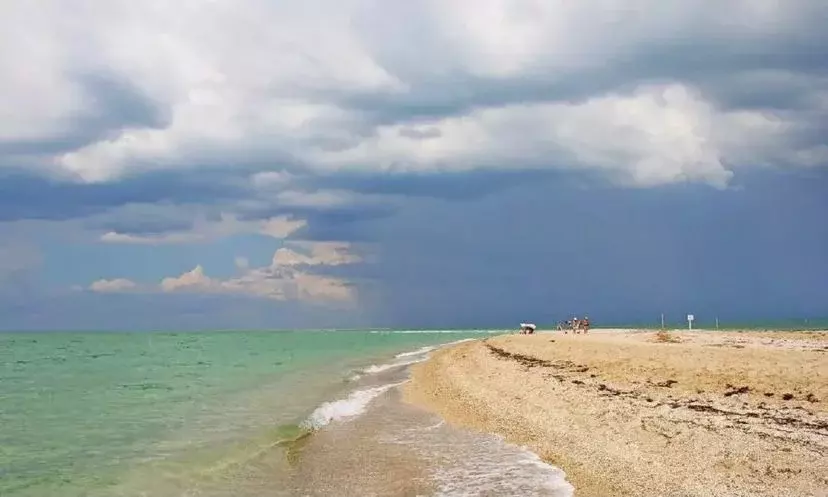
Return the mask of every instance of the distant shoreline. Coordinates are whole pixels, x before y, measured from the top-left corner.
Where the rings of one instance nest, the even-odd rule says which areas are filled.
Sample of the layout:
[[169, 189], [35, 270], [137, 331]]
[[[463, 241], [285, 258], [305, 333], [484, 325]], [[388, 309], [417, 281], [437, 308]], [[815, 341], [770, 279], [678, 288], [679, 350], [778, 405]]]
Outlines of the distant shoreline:
[[512, 442], [526, 446], [566, 472], [579, 497], [634, 496], [644, 495], [733, 496], [824, 495], [828, 484], [828, 362], [828, 334], [824, 331], [696, 331], [656, 332], [640, 329], [632, 330], [604, 329], [585, 336], [558, 332], [494, 337], [461, 344], [437, 352], [426, 362], [412, 367], [412, 381], [403, 388], [408, 401], [442, 415], [449, 422], [502, 435]]
[[[723, 328], [694, 328], [690, 330], [686, 328], [664, 327], [666, 328], [654, 327], [652, 328], [642, 327], [618, 328], [616, 327], [601, 327], [590, 329], [589, 334], [602, 333], [652, 333], [662, 331], [673, 333], [713, 333], [717, 332], [726, 333], [778, 333], [782, 334], [789, 333], [828, 333], [828, 328], [824, 327], [810, 328], [794, 328], [788, 329], [766, 328], [749, 328], [745, 327]], [[536, 330], [536, 333], [550, 334], [549, 333], [563, 334], [562, 330], [547, 328]]]
[[[318, 327], [300, 328], [260, 328], [168, 329], [164, 328], [142, 329], [121, 328], [117, 329], [84, 328], [70, 329], [22, 329], [0, 328], [0, 334], [11, 334], [76, 333], [80, 334], [119, 333], [208, 333], [267, 332], [280, 333], [303, 332], [399, 332], [403, 331], [438, 332], [453, 331], [451, 332], [508, 333], [517, 331], [519, 324], [517, 320], [513, 325], [474, 327], [372, 327], [322, 328]], [[731, 322], [721, 321], [717, 330], [714, 323], [704, 319], [694, 323], [694, 331], [817, 331], [828, 330], [828, 318], [813, 318], [815, 319], [768, 320], [751, 323], [737, 320]], [[592, 329], [597, 330], [639, 330], [654, 331], [662, 329], [661, 324], [654, 321], [645, 323], [608, 323], [594, 322]], [[665, 330], [687, 331], [687, 324], [671, 320], [665, 322]], [[538, 320], [538, 330], [555, 331], [556, 324]]]

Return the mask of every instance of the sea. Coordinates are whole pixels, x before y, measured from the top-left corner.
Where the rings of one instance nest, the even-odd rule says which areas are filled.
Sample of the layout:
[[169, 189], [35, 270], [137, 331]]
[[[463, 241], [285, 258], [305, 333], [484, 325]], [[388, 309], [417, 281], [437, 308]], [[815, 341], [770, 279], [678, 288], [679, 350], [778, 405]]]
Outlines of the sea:
[[414, 330], [376, 331], [325, 331], [157, 333], [0, 333], [0, 497], [77, 497], [488, 496], [492, 495], [571, 496], [573, 491], [562, 471], [541, 461], [534, 453], [495, 437], [448, 425], [439, 417], [402, 401], [400, 387], [409, 379], [409, 367], [445, 344], [484, 338], [491, 330], [436, 331]]

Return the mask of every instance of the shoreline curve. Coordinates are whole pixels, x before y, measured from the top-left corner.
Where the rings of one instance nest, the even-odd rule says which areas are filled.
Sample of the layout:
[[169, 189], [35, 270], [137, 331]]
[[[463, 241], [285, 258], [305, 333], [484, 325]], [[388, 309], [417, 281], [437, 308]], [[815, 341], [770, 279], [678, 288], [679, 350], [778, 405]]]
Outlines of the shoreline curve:
[[742, 497], [747, 496], [828, 496], [828, 332], [660, 332], [631, 330], [572, 335], [549, 333], [498, 336], [459, 344], [435, 351], [427, 361], [411, 366], [411, 381], [402, 387], [405, 400], [442, 416], [448, 423], [503, 436], [507, 441], [528, 447], [545, 461], [564, 470], [578, 497], [661, 495]]

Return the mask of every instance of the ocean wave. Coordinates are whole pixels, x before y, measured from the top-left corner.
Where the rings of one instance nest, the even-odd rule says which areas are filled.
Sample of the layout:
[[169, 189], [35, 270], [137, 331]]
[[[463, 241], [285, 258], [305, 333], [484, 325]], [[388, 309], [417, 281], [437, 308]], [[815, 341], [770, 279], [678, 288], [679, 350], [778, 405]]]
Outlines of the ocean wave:
[[402, 367], [407, 366], [420, 362], [424, 361], [428, 357], [423, 357], [404, 361], [397, 361], [379, 365], [372, 365], [362, 370], [363, 373], [368, 374], [376, 374], [384, 372], [390, 370]]
[[[362, 414], [372, 400], [386, 391], [406, 382], [405, 381], [354, 391], [347, 398], [322, 404], [302, 423], [302, 427], [310, 429], [318, 429], [334, 421], [344, 419]], [[394, 361], [383, 364], [369, 366], [350, 375], [346, 380], [353, 383], [366, 375], [372, 375], [412, 365], [427, 360], [431, 352], [437, 349], [473, 340], [469, 338], [438, 345], [425, 346], [415, 350], [397, 354]]]
[[503, 454], [500, 460], [491, 458], [481, 457], [457, 466], [441, 468], [434, 477], [438, 483], [438, 490], [434, 497], [470, 497], [482, 495], [513, 495], [559, 497], [573, 497], [575, 488], [567, 481], [563, 471], [542, 461], [537, 455], [524, 449], [511, 455]]
[[370, 403], [380, 395], [393, 388], [402, 385], [405, 381], [365, 389], [353, 391], [346, 398], [334, 401], [324, 403], [317, 407], [305, 421], [299, 425], [303, 428], [317, 430], [329, 424], [334, 421], [340, 421], [355, 417], [364, 413]]
[[376, 374], [425, 361], [434, 350], [464, 342], [474, 340], [468, 338], [443, 344], [431, 346], [425, 346], [413, 351], [403, 352], [396, 355], [394, 361], [388, 363], [377, 365], [372, 365], [358, 372], [356, 376], [351, 378], [359, 379], [364, 374]]
[[[545, 462], [536, 454], [525, 448], [506, 443], [498, 437], [488, 437], [469, 447], [467, 455], [451, 464], [442, 466], [433, 474], [438, 488], [435, 497], [469, 497], [481, 495], [512, 495], [558, 497], [573, 497], [574, 490], [562, 470]], [[458, 444], [462, 447], [466, 444]]]
[[426, 354], [432, 351], [438, 347], [440, 347], [437, 345], [433, 346], [426, 346], [416, 350], [407, 352], [403, 352], [396, 355], [395, 358], [399, 359], [400, 358], [408, 357]]

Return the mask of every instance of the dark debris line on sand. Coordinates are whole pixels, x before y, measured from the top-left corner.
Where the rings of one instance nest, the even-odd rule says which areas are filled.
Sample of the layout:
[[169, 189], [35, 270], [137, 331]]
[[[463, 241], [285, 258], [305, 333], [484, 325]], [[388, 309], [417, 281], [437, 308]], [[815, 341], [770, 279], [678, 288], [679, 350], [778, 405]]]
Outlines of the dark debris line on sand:
[[485, 345], [493, 354], [503, 359], [516, 361], [522, 365], [530, 368], [537, 367], [564, 369], [572, 370], [578, 372], [586, 372], [589, 368], [586, 366], [576, 364], [570, 361], [559, 361], [555, 362], [541, 359], [521, 354], [512, 353], [500, 348], [494, 346], [486, 342]]
[[746, 393], [750, 392], [750, 387], [747, 386], [735, 387], [731, 385], [725, 385], [728, 389], [724, 394], [724, 396], [728, 397], [739, 394]]
[[[763, 404], [758, 405], [758, 410], [739, 411], [720, 408], [708, 403], [693, 399], [683, 400], [672, 400], [654, 403], [649, 395], [633, 391], [627, 391], [615, 389], [603, 383], [572, 378], [569, 383], [587, 388], [596, 388], [601, 395], [613, 397], [620, 396], [645, 401], [647, 406], [654, 408], [665, 405], [673, 409], [683, 408], [696, 412], [723, 416], [733, 419], [741, 425], [741, 420], [752, 419], [772, 425], [790, 427], [809, 431], [820, 436], [828, 436], [828, 422], [818, 420], [812, 421], [789, 415], [781, 415]], [[513, 353], [484, 341], [489, 352], [500, 359], [513, 361], [527, 368], [550, 368], [565, 373], [581, 373], [590, 369], [586, 366], [576, 364], [570, 361], [552, 361], [517, 353]], [[746, 386], [735, 387], [729, 384], [723, 396], [728, 397], [750, 392], [750, 387]], [[654, 384], [654, 386], [669, 388], [677, 382], [673, 379]], [[561, 382], [566, 378], [560, 374], [549, 375]], [[784, 394], [783, 399], [788, 400], [794, 397], [790, 394]], [[819, 401], [811, 395], [811, 402]]]

